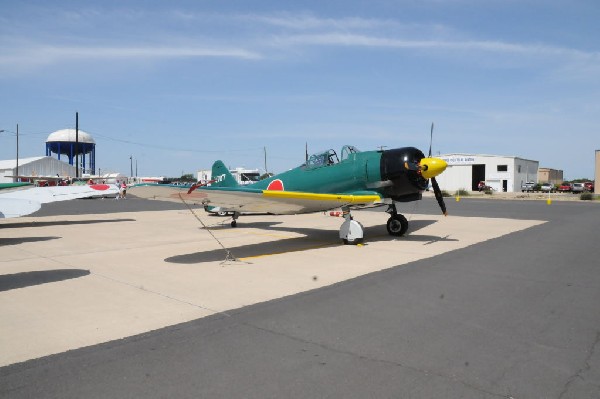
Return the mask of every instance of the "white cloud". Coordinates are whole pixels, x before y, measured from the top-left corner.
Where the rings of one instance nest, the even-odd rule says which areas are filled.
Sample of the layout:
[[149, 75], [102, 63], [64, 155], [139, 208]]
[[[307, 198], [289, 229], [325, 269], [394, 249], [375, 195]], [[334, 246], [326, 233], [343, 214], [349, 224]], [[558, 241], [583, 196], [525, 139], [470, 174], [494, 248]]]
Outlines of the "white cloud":
[[262, 58], [261, 54], [255, 51], [232, 47], [171, 46], [138, 46], [134, 45], [128, 46], [80, 46], [32, 44], [14, 46], [12, 52], [8, 47], [0, 56], [0, 65], [9, 66], [15, 68], [19, 68], [23, 66], [33, 67], [60, 63], [69, 60], [98, 60], [125, 59], [129, 60], [146, 59], [158, 60], [163, 59], [212, 57], [213, 58], [232, 58], [248, 60], [256, 60]]
[[369, 29], [380, 28], [386, 26], [398, 26], [396, 22], [378, 19], [368, 19], [356, 17], [350, 17], [337, 19], [333, 18], [320, 18], [316, 17], [311, 14], [295, 14], [284, 13], [275, 15], [264, 15], [250, 14], [237, 17], [239, 18], [248, 21], [296, 30], [311, 30], [327, 28], [328, 29], [340, 29], [344, 30], [351, 29]]
[[445, 40], [417, 40], [374, 36], [359, 34], [332, 32], [334, 33], [304, 34], [281, 36], [277, 36], [274, 41], [276, 44], [301, 45], [344, 46], [416, 49], [482, 51], [560, 57], [565, 56], [583, 59], [596, 59], [600, 56], [599, 52], [587, 52], [579, 50], [538, 44], [511, 43], [499, 41], [490, 41], [468, 40], [459, 41]]
[[[430, 55], [479, 57], [481, 53], [513, 56], [509, 60], [498, 58], [498, 65], [507, 62], [517, 63], [541, 57], [561, 65], [573, 64], [572, 68], [595, 72], [600, 60], [600, 53], [538, 43], [509, 42], [498, 40], [483, 40], [467, 37], [449, 26], [436, 24], [405, 24], [395, 20], [356, 17], [334, 18], [322, 18], [309, 13], [227, 14], [211, 14], [173, 10], [154, 25], [150, 22], [158, 17], [154, 14], [124, 10], [115, 10], [108, 14], [116, 19], [112, 24], [111, 36], [96, 36], [93, 30], [85, 29], [62, 35], [30, 32], [23, 37], [6, 35], [1, 42], [0, 66], [5, 70], [18, 70], [23, 67], [31, 67], [59, 64], [67, 60], [105, 59], [138, 60], [159, 60], [206, 57], [251, 60], [281, 58], [281, 49], [300, 50], [305, 47], [350, 47], [389, 50], [418, 50]], [[107, 15], [96, 10], [84, 10], [76, 12], [65, 12], [61, 19], [79, 22], [93, 26], [107, 20]], [[139, 28], [144, 20], [149, 23], [143, 25], [163, 27], [150, 32]], [[164, 27], [173, 25], [177, 28], [166, 33]], [[136, 24], [126, 23], [132, 19], [136, 20]], [[197, 41], [206, 45], [196, 45]]]

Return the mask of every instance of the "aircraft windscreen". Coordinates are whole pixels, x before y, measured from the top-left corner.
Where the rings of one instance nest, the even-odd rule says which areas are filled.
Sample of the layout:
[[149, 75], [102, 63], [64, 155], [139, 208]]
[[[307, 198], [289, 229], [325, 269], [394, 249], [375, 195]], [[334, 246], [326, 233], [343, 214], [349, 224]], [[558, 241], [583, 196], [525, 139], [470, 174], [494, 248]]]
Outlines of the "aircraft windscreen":
[[353, 146], [349, 145], [345, 145], [342, 147], [341, 154], [341, 159], [342, 161], [346, 159], [352, 154], [358, 153], [361, 151], [360, 150]]

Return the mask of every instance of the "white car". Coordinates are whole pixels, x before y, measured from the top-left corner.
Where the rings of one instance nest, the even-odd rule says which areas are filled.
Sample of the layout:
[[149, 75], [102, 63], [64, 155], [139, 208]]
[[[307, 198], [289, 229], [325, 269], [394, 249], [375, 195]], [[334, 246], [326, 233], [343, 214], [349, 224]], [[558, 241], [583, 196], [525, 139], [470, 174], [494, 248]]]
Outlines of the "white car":
[[540, 190], [544, 192], [548, 192], [552, 193], [556, 191], [555, 187], [553, 184], [549, 183], [543, 183], [541, 186]]

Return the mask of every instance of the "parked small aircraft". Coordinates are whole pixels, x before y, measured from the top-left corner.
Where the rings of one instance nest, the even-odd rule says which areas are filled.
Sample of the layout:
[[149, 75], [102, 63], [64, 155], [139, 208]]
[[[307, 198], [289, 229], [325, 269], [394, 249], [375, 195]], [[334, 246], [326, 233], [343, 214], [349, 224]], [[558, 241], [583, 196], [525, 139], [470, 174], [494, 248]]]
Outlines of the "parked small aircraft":
[[118, 192], [118, 188], [114, 185], [99, 184], [89, 185], [66, 186], [34, 187], [28, 183], [0, 183], [0, 219], [19, 217], [33, 213], [40, 209], [42, 204], [52, 202], [100, 196], [115, 196]]
[[448, 166], [442, 159], [427, 157], [417, 148], [409, 147], [387, 150], [361, 152], [356, 147], [347, 145], [341, 149], [340, 158], [332, 149], [309, 156], [306, 163], [288, 171], [250, 185], [239, 185], [222, 162], [217, 160], [212, 167], [212, 180], [208, 184], [197, 184], [186, 190], [172, 186], [141, 184], [130, 187], [130, 193], [140, 197], [159, 199], [196, 201], [208, 206], [214, 206], [233, 214], [232, 227], [237, 226], [237, 220], [242, 213], [297, 214], [342, 209], [345, 220], [340, 229], [340, 237], [346, 244], [363, 242], [363, 226], [352, 218], [349, 210], [380, 203], [387, 204], [390, 217], [386, 224], [389, 235], [403, 236], [408, 228], [408, 221], [402, 214], [398, 213], [396, 203], [421, 200], [423, 191], [428, 188], [429, 178], [437, 200], [444, 216], [446, 210], [441, 191], [435, 179]]

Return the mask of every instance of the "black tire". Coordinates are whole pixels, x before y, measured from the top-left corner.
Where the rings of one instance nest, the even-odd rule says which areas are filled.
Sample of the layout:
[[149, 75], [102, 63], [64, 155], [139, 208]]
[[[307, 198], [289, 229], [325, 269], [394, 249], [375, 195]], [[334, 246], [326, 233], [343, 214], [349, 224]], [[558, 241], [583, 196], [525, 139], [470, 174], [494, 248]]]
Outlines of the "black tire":
[[231, 223], [231, 227], [236, 227], [237, 225], [237, 223], [234, 219]]
[[386, 227], [389, 234], [393, 236], [403, 236], [406, 232], [408, 228], [408, 222], [406, 218], [401, 214], [397, 214], [392, 216], [388, 219]]

